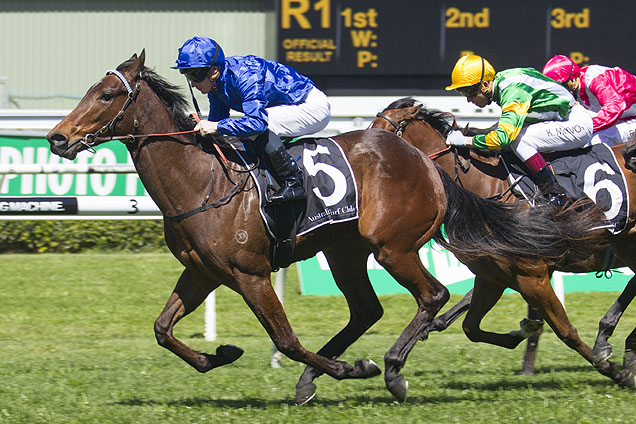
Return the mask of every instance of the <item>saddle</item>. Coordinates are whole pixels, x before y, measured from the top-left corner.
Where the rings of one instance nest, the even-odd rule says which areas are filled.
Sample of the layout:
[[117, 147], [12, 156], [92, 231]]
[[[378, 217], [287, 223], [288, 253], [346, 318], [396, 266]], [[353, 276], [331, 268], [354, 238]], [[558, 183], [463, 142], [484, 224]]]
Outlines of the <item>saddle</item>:
[[[608, 230], [614, 234], [622, 232], [626, 228], [628, 214], [629, 198], [625, 178], [612, 150], [606, 144], [596, 144], [585, 148], [570, 151], [546, 153], [541, 153], [553, 169], [557, 181], [572, 198], [588, 197], [602, 210], [609, 224]], [[538, 190], [530, 176], [528, 169], [512, 151], [502, 151], [501, 159], [509, 174], [509, 182], [516, 196], [530, 201], [534, 197]]]
[[271, 257], [274, 270], [289, 266], [292, 262], [296, 236], [306, 234], [324, 225], [358, 219], [358, 191], [351, 167], [344, 153], [338, 144], [330, 138], [301, 138], [285, 143], [285, 147], [297, 163], [304, 175], [303, 182], [307, 196], [307, 200], [272, 204], [267, 201], [269, 192], [278, 189], [278, 183], [270, 171], [271, 167], [268, 156], [254, 150], [249, 143], [244, 143], [242, 148], [232, 145], [235, 151], [248, 169], [259, 193], [260, 211], [268, 232], [273, 239]]

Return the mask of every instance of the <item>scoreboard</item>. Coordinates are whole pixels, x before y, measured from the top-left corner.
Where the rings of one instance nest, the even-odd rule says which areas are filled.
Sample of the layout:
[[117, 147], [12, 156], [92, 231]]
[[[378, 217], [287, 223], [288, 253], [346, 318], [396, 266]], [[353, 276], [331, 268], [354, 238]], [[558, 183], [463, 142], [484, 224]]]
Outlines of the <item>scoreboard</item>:
[[534, 67], [541, 70], [546, 60], [555, 54], [565, 54], [581, 65], [594, 64], [617, 66], [636, 73], [636, 3], [624, 0], [606, 2], [586, 0], [530, 0], [526, 1], [482, 0], [356, 0], [277, 0], [277, 60], [316, 80], [340, 84], [344, 87], [372, 83], [366, 88], [374, 89], [380, 81], [382, 88], [406, 88], [410, 85], [426, 86], [426, 80], [449, 83], [451, 70], [458, 58], [467, 53], [482, 55], [498, 70], [514, 67]]

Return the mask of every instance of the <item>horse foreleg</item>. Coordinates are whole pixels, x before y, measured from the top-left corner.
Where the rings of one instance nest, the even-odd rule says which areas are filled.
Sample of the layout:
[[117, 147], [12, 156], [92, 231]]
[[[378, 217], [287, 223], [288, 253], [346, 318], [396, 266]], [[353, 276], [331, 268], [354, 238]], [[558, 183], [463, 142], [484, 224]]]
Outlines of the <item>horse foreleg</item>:
[[269, 275], [264, 276], [241, 274], [235, 280], [236, 288], [268, 334], [280, 352], [291, 359], [305, 364], [314, 368], [321, 373], [325, 373], [336, 379], [365, 378], [369, 377], [369, 360], [359, 360], [353, 365], [343, 361], [338, 361], [319, 355], [304, 348], [297, 338], [288, 320], [284, 310], [272, 286]]
[[576, 351], [589, 362], [602, 374], [612, 379], [619, 384], [622, 382], [621, 377], [615, 365], [607, 360], [596, 362], [591, 348], [581, 340], [575, 327], [572, 325], [562, 304], [557, 297], [547, 279], [539, 283], [520, 283], [519, 292], [529, 304], [537, 309], [539, 313], [551, 327], [559, 339], [563, 341], [567, 346]]
[[177, 339], [173, 335], [173, 327], [180, 320], [198, 307], [206, 298], [210, 292], [218, 287], [219, 283], [212, 283], [192, 273], [187, 268], [181, 275], [173, 292], [168, 300], [166, 305], [154, 324], [155, 335], [159, 345], [171, 351], [200, 372], [206, 372], [216, 367], [233, 362], [241, 356], [243, 352], [240, 348], [230, 345], [219, 346], [214, 355], [197, 352]]
[[428, 337], [429, 333], [432, 331], [436, 331], [440, 332], [446, 329], [456, 320], [468, 310], [472, 298], [473, 290], [471, 289], [460, 301], [443, 314], [435, 318], [430, 325], [426, 327], [420, 336], [420, 340], [425, 341]]
[[636, 275], [629, 280], [624, 290], [619, 297], [599, 322], [599, 329], [593, 350], [595, 362], [600, 362], [609, 358], [612, 354], [612, 346], [608, 341], [627, 307], [636, 295]]
[[[324, 346], [316, 353], [327, 358], [334, 359], [338, 357], [365, 332], [382, 317], [383, 309], [368, 278], [366, 265], [369, 254], [368, 250], [356, 250], [352, 245], [346, 245], [346, 248], [331, 248], [323, 251], [328, 261], [331, 272], [338, 287], [346, 298], [350, 311], [350, 319], [346, 326]], [[309, 365], [305, 369], [296, 386], [296, 404], [301, 405], [311, 400], [315, 395], [316, 386], [313, 381], [323, 373]], [[381, 374], [381, 370], [373, 361], [368, 360], [368, 378]]]
[[510, 332], [506, 334], [497, 333], [481, 330], [480, 325], [484, 317], [494, 306], [501, 297], [506, 287], [491, 281], [484, 277], [477, 275], [475, 278], [472, 300], [468, 311], [462, 325], [465, 335], [473, 342], [481, 342], [491, 344], [510, 349], [514, 349], [536, 329], [530, 326], [529, 321], [525, 320], [521, 322], [521, 330]]
[[427, 271], [422, 264], [416, 252], [405, 252], [393, 251], [386, 245], [378, 255], [378, 262], [403, 286], [415, 297], [417, 304], [417, 313], [385, 355], [385, 379], [386, 387], [399, 402], [405, 401], [409, 384], [399, 372], [404, 366], [408, 355], [419, 339], [422, 333], [449, 298], [448, 290]]

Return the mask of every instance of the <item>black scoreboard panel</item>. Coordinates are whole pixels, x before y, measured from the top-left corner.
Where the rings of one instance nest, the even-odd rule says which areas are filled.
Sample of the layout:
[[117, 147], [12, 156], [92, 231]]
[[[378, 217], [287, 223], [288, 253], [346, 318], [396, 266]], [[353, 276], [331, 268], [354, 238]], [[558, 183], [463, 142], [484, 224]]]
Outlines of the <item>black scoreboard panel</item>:
[[546, 60], [554, 54], [567, 54], [581, 65], [592, 64], [621, 67], [636, 73], [636, 4], [626, 0], [606, 2], [586, 0], [551, 1], [545, 0], [513, 1], [493, 0], [277, 0], [277, 60], [287, 64], [327, 86], [343, 89], [350, 87], [396, 89], [426, 88], [443, 90], [443, 86], [449, 82], [452, 69], [457, 59], [467, 52], [478, 54], [488, 59], [497, 70], [529, 66], [541, 69]]

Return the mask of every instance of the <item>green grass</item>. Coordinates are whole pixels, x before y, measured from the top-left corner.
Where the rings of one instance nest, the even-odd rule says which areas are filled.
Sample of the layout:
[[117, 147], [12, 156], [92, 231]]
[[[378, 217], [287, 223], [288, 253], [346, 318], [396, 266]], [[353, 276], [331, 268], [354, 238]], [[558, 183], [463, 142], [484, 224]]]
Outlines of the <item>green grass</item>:
[[[285, 359], [282, 369], [270, 369], [271, 341], [240, 297], [226, 288], [217, 290], [218, 340], [210, 343], [203, 339], [203, 306], [177, 325], [175, 335], [198, 350], [213, 351], [218, 344], [232, 343], [245, 349], [245, 354], [235, 363], [202, 375], [156, 343], [152, 328], [182, 269], [168, 253], [124, 254], [88, 254], [0, 255], [0, 422], [37, 423], [355, 423], [509, 423], [514, 422], [561, 423], [633, 422], [636, 414], [635, 391], [620, 388], [601, 375], [547, 330], [540, 343], [535, 377], [517, 377], [525, 345], [513, 351], [467, 341], [458, 322], [444, 333], [435, 333], [414, 348], [402, 373], [409, 381], [409, 395], [405, 404], [394, 402], [381, 377], [365, 380], [337, 381], [325, 376], [317, 380], [317, 397], [310, 406], [294, 407], [294, 387], [304, 365]], [[316, 351], [347, 322], [348, 314], [344, 298], [300, 296], [293, 269], [285, 292], [285, 305], [291, 322], [302, 344]], [[385, 312], [384, 318], [344, 354], [345, 361], [370, 356], [383, 368], [383, 356], [415, 312], [415, 301], [408, 295], [381, 296]], [[598, 321], [618, 293], [568, 294], [566, 306], [583, 339], [592, 344]], [[506, 295], [484, 321], [483, 328], [504, 332], [516, 329], [527, 308], [518, 295]], [[624, 338], [636, 325], [636, 316], [629, 309], [613, 336], [617, 362], [621, 359]]]

